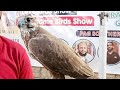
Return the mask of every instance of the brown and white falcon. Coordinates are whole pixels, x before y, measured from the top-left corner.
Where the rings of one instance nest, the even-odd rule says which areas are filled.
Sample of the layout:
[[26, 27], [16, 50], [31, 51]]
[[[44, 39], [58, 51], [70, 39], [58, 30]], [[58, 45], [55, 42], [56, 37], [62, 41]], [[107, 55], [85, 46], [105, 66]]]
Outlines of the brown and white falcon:
[[55, 80], [56, 79], [65, 79], [65, 75], [69, 75], [71, 77], [78, 79], [98, 79], [98, 77], [96, 77], [92, 69], [82, 60], [80, 58], [70, 46], [66, 44], [62, 41], [48, 32], [44, 29], [38, 26], [35, 25], [37, 25], [34, 19], [35, 18], [30, 17], [26, 16], [28, 17], [25, 17], [25, 29], [21, 28], [22, 37], [30, 54], [32, 55], [34, 59], [38, 60], [43, 66], [51, 72]]

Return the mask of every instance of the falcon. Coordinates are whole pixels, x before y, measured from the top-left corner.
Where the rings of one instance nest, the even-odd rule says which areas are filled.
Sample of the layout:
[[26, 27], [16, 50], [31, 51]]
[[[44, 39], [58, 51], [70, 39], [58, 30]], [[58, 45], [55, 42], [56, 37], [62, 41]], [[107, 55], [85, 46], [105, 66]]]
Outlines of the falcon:
[[39, 26], [34, 18], [30, 16], [27, 16], [24, 18], [25, 22], [24, 29], [23, 27], [19, 30], [21, 30], [21, 34], [22, 38], [23, 39], [26, 46], [31, 56], [36, 60], [41, 63], [44, 67], [50, 71], [53, 77], [53, 79], [65, 79], [65, 75], [67, 75], [76, 79], [98, 79], [98, 78], [93, 71], [89, 66], [89, 65], [82, 60], [80, 58], [77, 53], [73, 50], [73, 48], [66, 44], [61, 40], [50, 33], [44, 29]]

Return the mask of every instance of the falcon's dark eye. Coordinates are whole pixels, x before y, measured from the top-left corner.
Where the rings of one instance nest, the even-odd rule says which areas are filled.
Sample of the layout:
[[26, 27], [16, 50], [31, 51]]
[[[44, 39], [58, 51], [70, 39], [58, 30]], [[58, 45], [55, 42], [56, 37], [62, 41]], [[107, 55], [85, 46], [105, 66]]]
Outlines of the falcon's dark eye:
[[30, 18], [26, 18], [27, 22], [30, 22]]

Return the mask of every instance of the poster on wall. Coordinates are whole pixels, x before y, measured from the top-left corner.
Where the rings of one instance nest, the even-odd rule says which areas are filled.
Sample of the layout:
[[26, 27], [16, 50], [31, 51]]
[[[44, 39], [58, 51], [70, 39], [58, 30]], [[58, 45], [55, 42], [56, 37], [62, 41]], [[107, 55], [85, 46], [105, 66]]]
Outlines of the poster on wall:
[[[22, 11], [18, 11], [16, 15], [17, 15], [16, 22], [17, 26], [19, 24], [20, 26], [24, 25], [24, 22], [21, 22], [24, 20], [24, 16], [28, 14], [32, 14], [38, 21], [39, 22], [39, 26], [45, 29], [49, 32], [55, 36], [60, 39], [74, 49], [81, 57], [85, 62], [89, 64], [89, 66], [95, 71], [93, 72], [98, 72], [99, 70], [99, 39], [100, 21], [98, 15], [101, 12], [97, 11], [67, 11], [69, 12], [65, 11], [39, 11], [35, 12], [35, 11], [28, 12]], [[108, 11], [109, 17], [108, 16], [108, 20], [106, 23], [106, 28], [108, 31], [107, 35], [108, 37], [107, 50], [106, 55], [107, 53], [107, 64], [106, 73], [119, 74], [120, 74], [120, 62], [119, 64], [120, 58], [120, 38], [119, 40], [120, 34], [120, 18], [119, 20], [120, 12], [118, 11]]]

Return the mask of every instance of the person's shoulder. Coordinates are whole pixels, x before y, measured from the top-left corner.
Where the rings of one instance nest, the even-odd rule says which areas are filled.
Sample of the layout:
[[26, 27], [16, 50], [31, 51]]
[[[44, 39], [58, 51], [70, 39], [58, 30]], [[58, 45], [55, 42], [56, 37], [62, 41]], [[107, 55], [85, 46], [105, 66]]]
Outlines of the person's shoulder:
[[87, 56], [91, 56], [92, 58], [92, 55], [88, 53], [87, 52]]
[[93, 59], [93, 56], [91, 54], [87, 53], [87, 55], [86, 55], [89, 59]]
[[8, 47], [12, 49], [17, 49], [21, 50], [25, 48], [21, 47], [23, 46], [18, 43], [6, 37], [2, 36], [0, 36], [1, 39], [3, 44]]
[[114, 52], [115, 55], [120, 55], [116, 52]]

